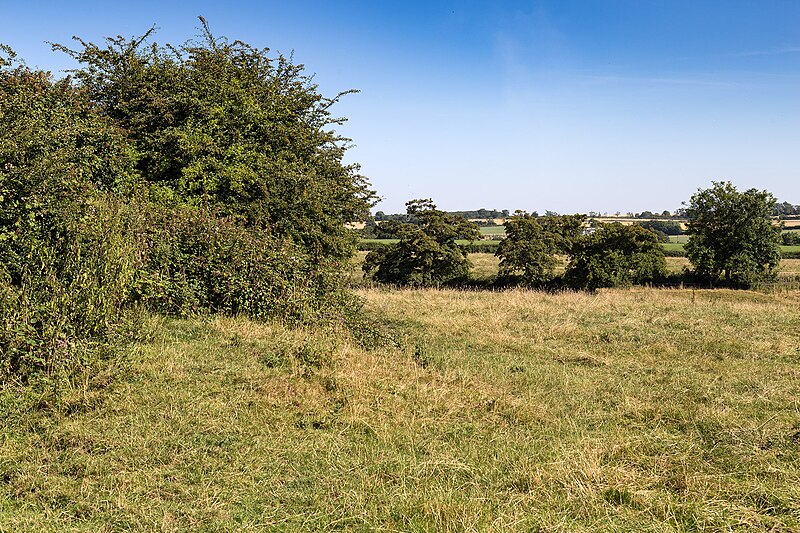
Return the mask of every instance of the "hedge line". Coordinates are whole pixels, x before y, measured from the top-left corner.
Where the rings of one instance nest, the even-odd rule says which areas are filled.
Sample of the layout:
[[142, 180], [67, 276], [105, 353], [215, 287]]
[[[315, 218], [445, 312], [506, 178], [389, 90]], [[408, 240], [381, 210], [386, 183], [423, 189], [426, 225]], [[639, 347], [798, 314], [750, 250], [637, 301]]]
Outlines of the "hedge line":
[[[494, 253], [501, 241], [483, 240], [482, 241], [466, 242], [459, 242], [458, 244], [469, 253]], [[363, 251], [372, 251], [396, 242], [396, 240], [389, 240], [371, 239], [369, 240], [361, 240], [358, 244], [358, 250]], [[800, 251], [781, 249], [781, 257], [784, 259], [800, 259]], [[686, 257], [686, 252], [682, 249], [665, 249], [664, 253], [666, 257]]]

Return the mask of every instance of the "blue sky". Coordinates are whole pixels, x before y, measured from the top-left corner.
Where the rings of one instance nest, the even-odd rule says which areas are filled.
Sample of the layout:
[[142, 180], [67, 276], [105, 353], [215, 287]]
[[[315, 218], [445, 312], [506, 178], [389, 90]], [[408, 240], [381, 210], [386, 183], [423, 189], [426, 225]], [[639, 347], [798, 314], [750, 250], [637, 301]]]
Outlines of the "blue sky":
[[384, 200], [376, 207], [387, 212], [401, 212], [407, 199], [430, 196], [444, 209], [504, 208], [562, 212], [672, 210], [713, 180], [730, 180], [740, 188], [768, 189], [782, 200], [800, 202], [800, 1], [565, 0], [514, 2], [467, 1], [211, 2], [25, 2], [0, 0], [0, 41], [12, 46], [29, 65], [56, 71], [71, 66], [65, 57], [51, 51], [45, 41], [68, 43], [72, 34], [96, 42], [108, 35], [139, 35], [155, 24], [158, 42], [180, 43], [197, 33], [197, 15], [205, 16], [215, 33], [294, 55], [311, 72], [324, 95], [356, 87], [362, 93], [346, 97], [335, 110], [350, 120], [340, 131], [354, 140], [347, 159], [358, 162]]

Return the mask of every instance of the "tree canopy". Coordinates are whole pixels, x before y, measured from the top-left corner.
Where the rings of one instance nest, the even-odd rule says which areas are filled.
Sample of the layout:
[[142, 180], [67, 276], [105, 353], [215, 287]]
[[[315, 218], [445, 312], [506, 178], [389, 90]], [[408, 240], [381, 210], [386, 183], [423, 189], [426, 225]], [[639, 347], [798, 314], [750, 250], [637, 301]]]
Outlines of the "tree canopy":
[[655, 233], [637, 225], [623, 225], [618, 223], [600, 224], [597, 231], [580, 239], [573, 248], [572, 255], [566, 269], [565, 277], [572, 286], [592, 290], [603, 287], [628, 286], [656, 281], [666, 276], [666, 262], [663, 250]]
[[518, 212], [505, 222], [506, 238], [500, 242], [496, 254], [500, 259], [500, 276], [507, 279], [517, 275], [523, 284], [534, 285], [546, 282], [553, 278], [555, 267], [557, 263], [556, 255], [568, 255], [581, 236], [585, 219], [584, 215], [548, 216], [542, 217], [522, 212]]
[[302, 64], [294, 64], [290, 58], [238, 41], [214, 36], [202, 17], [203, 32], [198, 39], [176, 46], [150, 43], [154, 30], [134, 38], [114, 37], [101, 46], [76, 38], [80, 46], [75, 50], [60, 44], [53, 47], [74, 57], [82, 65], [73, 75], [99, 111], [124, 130], [136, 150], [136, 168], [149, 187], [151, 196], [172, 205], [187, 203], [213, 208], [223, 215], [237, 217], [246, 225], [267, 229], [274, 237], [293, 239], [319, 258], [347, 258], [352, 252], [352, 239], [343, 224], [366, 217], [374, 196], [357, 165], [342, 164], [348, 140], [337, 135], [332, 128], [345, 120], [331, 116], [331, 108], [347, 91], [330, 98], [321, 95]]
[[771, 220], [776, 200], [770, 192], [752, 189], [740, 193], [730, 182], [714, 182], [711, 188], [698, 190], [692, 197], [686, 210], [688, 219], [687, 232], [690, 236], [685, 249], [696, 274], [712, 283], [722, 282], [734, 286], [749, 287], [759, 279], [774, 279], [780, 259], [781, 228]]
[[386, 221], [382, 224], [381, 229], [400, 241], [367, 254], [363, 267], [364, 272], [380, 282], [420, 286], [436, 286], [466, 278], [469, 272], [469, 264], [466, 252], [456, 244], [457, 239], [476, 240], [480, 235], [477, 225], [463, 218], [440, 211], [430, 199], [416, 199], [406, 203], [409, 222]]

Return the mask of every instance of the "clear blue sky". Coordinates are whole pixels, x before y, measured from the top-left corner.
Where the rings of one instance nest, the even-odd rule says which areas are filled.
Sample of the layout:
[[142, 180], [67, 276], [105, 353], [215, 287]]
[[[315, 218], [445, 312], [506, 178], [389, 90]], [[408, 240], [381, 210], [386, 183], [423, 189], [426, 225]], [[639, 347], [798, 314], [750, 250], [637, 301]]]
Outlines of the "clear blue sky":
[[712, 180], [730, 180], [740, 188], [768, 189], [782, 200], [800, 204], [800, 2], [791, 0], [705, 1], [656, 0], [450, 1], [381, 1], [142, 2], [74, 1], [48, 2], [0, 0], [0, 41], [12, 46], [29, 65], [56, 71], [71, 66], [65, 57], [51, 51], [45, 41], [67, 43], [73, 34], [96, 42], [108, 35], [139, 35], [155, 23], [159, 42], [180, 43], [197, 33], [197, 15], [205, 15], [215, 33], [285, 52], [306, 65], [325, 95], [356, 87], [363, 92], [347, 97], [336, 110], [351, 120], [339, 131], [355, 140], [348, 159], [357, 162], [384, 199], [376, 209], [399, 212], [408, 198], [431, 197], [444, 209], [505, 208], [563, 212], [673, 210]]

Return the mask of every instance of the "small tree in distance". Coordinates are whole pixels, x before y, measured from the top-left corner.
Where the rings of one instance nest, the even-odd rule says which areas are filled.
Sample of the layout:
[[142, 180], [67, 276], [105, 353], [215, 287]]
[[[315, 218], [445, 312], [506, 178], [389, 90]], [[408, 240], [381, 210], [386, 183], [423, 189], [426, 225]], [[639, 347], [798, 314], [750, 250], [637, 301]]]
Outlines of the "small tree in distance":
[[780, 255], [781, 226], [773, 224], [771, 219], [776, 201], [771, 193], [754, 189], [740, 192], [729, 182], [714, 182], [710, 189], [699, 190], [692, 197], [686, 210], [690, 238], [684, 248], [696, 274], [712, 283], [721, 281], [727, 285], [750, 288], [756, 280], [772, 280], [776, 278]]
[[386, 221], [381, 226], [381, 230], [391, 234], [398, 242], [368, 253], [362, 268], [365, 273], [380, 282], [419, 286], [436, 286], [466, 278], [469, 273], [470, 264], [465, 251], [456, 244], [457, 239], [476, 240], [480, 235], [478, 226], [462, 217], [451, 215], [437, 209], [431, 199], [416, 199], [406, 203], [409, 222]]
[[517, 277], [524, 284], [529, 286], [541, 284], [550, 281], [554, 275], [554, 270], [557, 263], [556, 255], [569, 255], [581, 235], [586, 216], [582, 215], [548, 216], [540, 217], [519, 211], [505, 221], [506, 237], [499, 245], [496, 254], [500, 259], [500, 277], [506, 279]]

